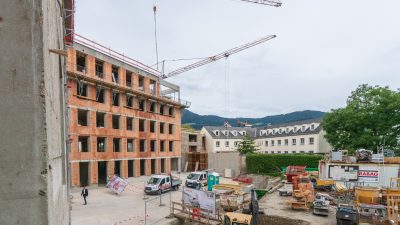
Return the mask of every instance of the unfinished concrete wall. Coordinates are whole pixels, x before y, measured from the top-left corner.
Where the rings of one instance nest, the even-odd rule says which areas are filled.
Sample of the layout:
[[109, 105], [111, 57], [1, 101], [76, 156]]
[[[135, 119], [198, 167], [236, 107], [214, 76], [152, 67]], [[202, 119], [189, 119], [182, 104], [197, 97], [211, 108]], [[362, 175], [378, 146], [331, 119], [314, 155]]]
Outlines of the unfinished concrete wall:
[[235, 152], [210, 153], [209, 151], [208, 156], [208, 167], [209, 169], [213, 169], [217, 172], [222, 176], [224, 176], [224, 173], [226, 168], [231, 169], [234, 171], [234, 176], [236, 176], [240, 174], [240, 166], [243, 165], [240, 161], [243, 160], [244, 156], [242, 157], [239, 156], [239, 153]]
[[0, 224], [4, 225], [9, 224], [69, 224], [69, 208], [67, 194], [67, 178], [65, 166], [65, 157], [63, 87], [63, 72], [62, 67], [64, 59], [60, 56], [49, 52], [49, 49], [63, 49], [62, 14], [61, 5], [56, 1], [44, 0], [40, 1], [26, 0], [19, 1], [0, 1], [0, 59], [1, 76], [0, 89], [0, 112], [2, 124], [0, 128], [0, 181]]

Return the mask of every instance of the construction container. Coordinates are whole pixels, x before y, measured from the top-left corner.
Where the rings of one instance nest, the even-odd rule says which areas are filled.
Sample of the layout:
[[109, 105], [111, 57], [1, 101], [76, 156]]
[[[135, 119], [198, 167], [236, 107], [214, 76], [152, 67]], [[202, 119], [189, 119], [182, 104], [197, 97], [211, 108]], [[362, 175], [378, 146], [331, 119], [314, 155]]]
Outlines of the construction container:
[[379, 188], [369, 187], [355, 187], [355, 201], [356, 205], [363, 204], [377, 204], [380, 192], [380, 190]]
[[288, 166], [286, 169], [286, 173], [287, 181], [291, 183], [292, 181], [293, 183], [293, 177], [296, 176], [306, 174], [306, 170], [305, 172], [306, 166]]

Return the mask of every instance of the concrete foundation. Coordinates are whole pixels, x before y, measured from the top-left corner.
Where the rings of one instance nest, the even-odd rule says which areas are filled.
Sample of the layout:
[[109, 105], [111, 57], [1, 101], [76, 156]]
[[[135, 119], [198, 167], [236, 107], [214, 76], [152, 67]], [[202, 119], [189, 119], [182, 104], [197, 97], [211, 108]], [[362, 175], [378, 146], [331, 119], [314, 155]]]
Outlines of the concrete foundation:
[[65, 159], [64, 110], [63, 69], [64, 57], [49, 52], [49, 49], [63, 49], [62, 6], [55, 1], [44, 0], [40, 1], [23, 0], [19, 1], [0, 1], [0, 8], [0, 66], [1, 70], [0, 95], [0, 112], [2, 124], [0, 128], [0, 225], [15, 224], [69, 224], [69, 207], [67, 195], [67, 173]]

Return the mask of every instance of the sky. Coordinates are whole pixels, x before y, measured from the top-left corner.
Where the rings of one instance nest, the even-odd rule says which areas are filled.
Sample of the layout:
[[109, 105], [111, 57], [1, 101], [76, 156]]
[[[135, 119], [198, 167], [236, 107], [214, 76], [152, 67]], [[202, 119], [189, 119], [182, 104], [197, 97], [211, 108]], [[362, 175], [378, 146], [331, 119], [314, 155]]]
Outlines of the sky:
[[[223, 59], [167, 79], [181, 88], [181, 98], [191, 102], [190, 110], [201, 115], [217, 115], [227, 117], [261, 117], [303, 110], [316, 110], [327, 111], [331, 109], [345, 106], [347, 97], [361, 84], [387, 86], [396, 91], [400, 86], [400, 1], [396, 0], [373, 1], [369, 0], [337, 0], [333, 1], [315, 0], [284, 0], [280, 8], [233, 0], [156, 0], [157, 10], [157, 32], [159, 60], [206, 57], [215, 55], [235, 47], [268, 35], [277, 35], [276, 38]], [[157, 63], [154, 33], [153, 0], [76, 0], [75, 32], [90, 39], [110, 47], [148, 65], [153, 65]], [[166, 61], [165, 66], [165, 73], [194, 62], [188, 61]]]

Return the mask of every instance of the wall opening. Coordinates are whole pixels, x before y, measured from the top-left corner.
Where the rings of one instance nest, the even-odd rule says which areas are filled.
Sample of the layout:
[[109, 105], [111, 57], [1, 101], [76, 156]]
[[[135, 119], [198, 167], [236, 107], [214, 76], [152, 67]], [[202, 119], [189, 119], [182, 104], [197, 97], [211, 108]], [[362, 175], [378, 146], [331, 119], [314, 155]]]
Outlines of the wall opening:
[[165, 151], [165, 141], [164, 140], [160, 140], [160, 151], [163, 152]]
[[79, 96], [84, 97], [88, 97], [88, 84], [85, 84], [87, 83], [77, 81], [77, 93], [75, 93]]
[[105, 91], [104, 89], [100, 87], [96, 87], [96, 102], [103, 103], [105, 103]]
[[89, 137], [87, 136], [82, 136], [78, 137], [78, 148], [79, 152], [89, 152], [89, 146], [90, 148], [89, 141]]
[[155, 152], [156, 150], [156, 140], [151, 140], [150, 143], [150, 148], [151, 152]]
[[165, 123], [161, 122], [160, 123], [160, 133], [163, 134], [165, 133]]
[[133, 128], [133, 118], [131, 117], [126, 117], [126, 128], [127, 130], [131, 130], [132, 132]]
[[112, 66], [112, 81], [117, 84], [119, 84], [119, 74], [118, 72], [119, 68], [115, 66]]
[[173, 134], [174, 132], [174, 125], [173, 124], [169, 124], [169, 134]]
[[140, 145], [139, 147], [140, 151], [141, 152], [145, 152], [146, 146], [146, 140], [145, 139], [141, 139], [140, 142], [139, 146]]
[[140, 162], [140, 176], [146, 175], [145, 174], [145, 170], [146, 164], [145, 166], [146, 162], [144, 159], [141, 159]]
[[131, 72], [127, 70], [126, 73], [126, 86], [131, 87], [132, 87], [132, 72]]
[[104, 74], [103, 70], [104, 71], [103, 67], [104, 69], [103, 65], [104, 67], [104, 62], [97, 59], [95, 61], [95, 68], [96, 76], [100, 77], [98, 78], [102, 78], [104, 77], [103, 73]]
[[121, 142], [121, 139], [119, 138], [113, 138], [113, 152], [120, 152], [121, 150], [120, 146]]
[[105, 185], [107, 182], [107, 162], [105, 161], [98, 161], [98, 184], [101, 185]]
[[146, 128], [145, 124], [146, 120], [144, 119], [139, 119], [139, 131], [141, 132], [145, 132], [146, 131], [145, 126]]
[[85, 55], [81, 53], [77, 53], [76, 58], [76, 69], [77, 71], [85, 73], [86, 67], [86, 55]]
[[79, 166], [80, 182], [81, 186], [87, 186], [89, 183], [89, 162], [79, 162]]
[[143, 92], [144, 88], [144, 77], [142, 76], [138, 76], [138, 86], [139, 90], [142, 90]]
[[106, 150], [106, 138], [104, 137], [97, 137], [97, 152], [105, 152]]
[[165, 160], [167, 159], [161, 159], [161, 169], [160, 167], [161, 171], [160, 169], [161, 173], [165, 173]]
[[156, 131], [156, 122], [154, 121], [150, 121], [150, 131], [151, 133], [155, 133]]
[[134, 100], [133, 96], [129, 95], [126, 95], [126, 107], [133, 108], [134, 107], [133, 102], [133, 98]]
[[121, 161], [114, 161], [114, 174], [119, 176], [120, 178], [121, 176]]
[[89, 124], [89, 111], [85, 110], [78, 109], [77, 113], [78, 115], [78, 125], [83, 126], [88, 126]]
[[154, 95], [155, 94], [156, 82], [157, 81], [151, 80], [150, 79], [150, 83], [149, 90], [150, 88], [150, 93]]
[[160, 103], [160, 108], [159, 112], [161, 115], [165, 115], [164, 112], [164, 105], [161, 105]]
[[116, 92], [113, 91], [112, 94], [112, 105], [115, 106], [119, 106], [120, 100], [120, 94]]
[[169, 152], [175, 151], [174, 150], [174, 142], [173, 141], [169, 141]]
[[156, 174], [156, 159], [151, 159], [151, 174]]
[[127, 152], [134, 152], [134, 140], [132, 139], [127, 139]]
[[189, 134], [189, 142], [197, 142], [197, 135], [195, 135]]
[[179, 171], [179, 159], [177, 158], [171, 158], [171, 170], [174, 171]]
[[139, 99], [139, 110], [141, 111], [145, 111], [145, 107], [146, 101], [143, 99]]
[[100, 128], [104, 128], [105, 126], [105, 113], [97, 112], [96, 113], [96, 127]]
[[128, 160], [128, 177], [134, 177], [134, 167], [135, 169], [134, 164], [134, 160]]
[[156, 103], [152, 101], [150, 101], [150, 103], [149, 112], [150, 112], [154, 113], [156, 109]]
[[115, 129], [120, 129], [120, 116], [116, 115], [112, 115], [112, 128]]

